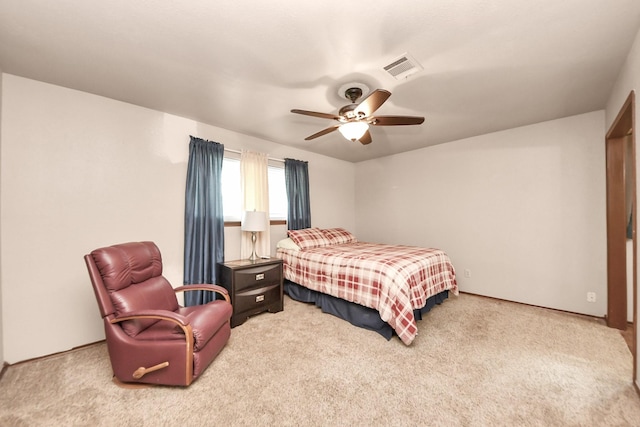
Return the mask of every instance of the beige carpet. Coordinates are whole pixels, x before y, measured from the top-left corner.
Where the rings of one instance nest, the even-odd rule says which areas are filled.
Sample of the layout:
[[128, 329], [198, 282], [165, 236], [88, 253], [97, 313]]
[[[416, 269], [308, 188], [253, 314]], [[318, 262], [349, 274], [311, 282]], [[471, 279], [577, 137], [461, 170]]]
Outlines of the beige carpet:
[[120, 388], [112, 383], [106, 345], [98, 344], [49, 358], [9, 367], [0, 383], [0, 426], [212, 426], [216, 425], [443, 426], [640, 426], [640, 400], [631, 383], [633, 358], [618, 331], [609, 329], [592, 319], [468, 295], [451, 298], [419, 322], [419, 336], [410, 348], [405, 346], [395, 337], [389, 342], [374, 333], [354, 327], [310, 305], [295, 302], [285, 297], [285, 311], [276, 314], [264, 313], [233, 329], [230, 343], [206, 372], [188, 388], [159, 387], [133, 390]]

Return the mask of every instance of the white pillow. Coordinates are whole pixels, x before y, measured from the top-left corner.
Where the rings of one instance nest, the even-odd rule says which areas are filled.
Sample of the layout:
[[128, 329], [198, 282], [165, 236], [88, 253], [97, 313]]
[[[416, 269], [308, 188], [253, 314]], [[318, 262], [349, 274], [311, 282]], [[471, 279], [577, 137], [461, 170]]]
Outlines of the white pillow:
[[277, 248], [287, 249], [296, 251], [300, 250], [300, 247], [290, 238], [286, 238], [282, 240], [280, 240], [277, 244]]

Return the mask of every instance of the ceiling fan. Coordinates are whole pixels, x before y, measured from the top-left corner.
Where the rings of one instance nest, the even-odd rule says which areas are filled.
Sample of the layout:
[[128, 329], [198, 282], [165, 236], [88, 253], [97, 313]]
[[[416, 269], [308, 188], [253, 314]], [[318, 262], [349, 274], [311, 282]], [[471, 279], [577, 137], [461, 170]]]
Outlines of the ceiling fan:
[[339, 110], [338, 115], [295, 109], [291, 109], [293, 113], [335, 120], [340, 123], [327, 128], [305, 138], [305, 140], [311, 140], [337, 130], [347, 139], [353, 141], [358, 141], [365, 145], [372, 142], [369, 125], [380, 126], [417, 125], [424, 123], [424, 117], [404, 116], [375, 116], [371, 115], [392, 95], [388, 90], [377, 89], [368, 94], [358, 105], [356, 101], [363, 96], [363, 89], [368, 90], [365, 85], [355, 84], [351, 87], [346, 87], [344, 94], [345, 98], [351, 100], [351, 104], [346, 105]]

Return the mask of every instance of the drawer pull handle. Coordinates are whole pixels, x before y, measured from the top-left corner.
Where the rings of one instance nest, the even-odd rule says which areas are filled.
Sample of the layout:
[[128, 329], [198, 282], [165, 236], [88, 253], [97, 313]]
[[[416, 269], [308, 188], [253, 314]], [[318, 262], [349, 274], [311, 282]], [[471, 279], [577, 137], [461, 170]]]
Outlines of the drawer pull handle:
[[264, 277], [264, 273], [260, 273], [262, 274], [256, 274], [256, 279], [255, 277], [256, 282], [258, 280], [263, 280], [265, 276]]
[[256, 303], [264, 301], [265, 297], [264, 294], [262, 295], [257, 295], [255, 299]]

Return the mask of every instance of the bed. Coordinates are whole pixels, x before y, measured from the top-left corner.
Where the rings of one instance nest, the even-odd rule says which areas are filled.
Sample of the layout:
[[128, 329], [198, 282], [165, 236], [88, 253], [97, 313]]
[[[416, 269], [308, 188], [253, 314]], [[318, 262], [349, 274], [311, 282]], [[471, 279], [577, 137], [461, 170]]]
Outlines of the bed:
[[282, 259], [285, 282], [285, 292], [294, 299], [307, 302], [314, 302], [323, 309], [356, 325], [379, 332], [388, 339], [395, 333], [405, 345], [411, 345], [418, 332], [417, 322], [426, 311], [446, 300], [449, 294], [457, 295], [458, 291], [454, 268], [446, 253], [438, 249], [359, 242], [353, 234], [342, 228], [321, 229], [316, 227], [300, 230], [288, 230], [289, 237], [278, 242], [276, 256]]

